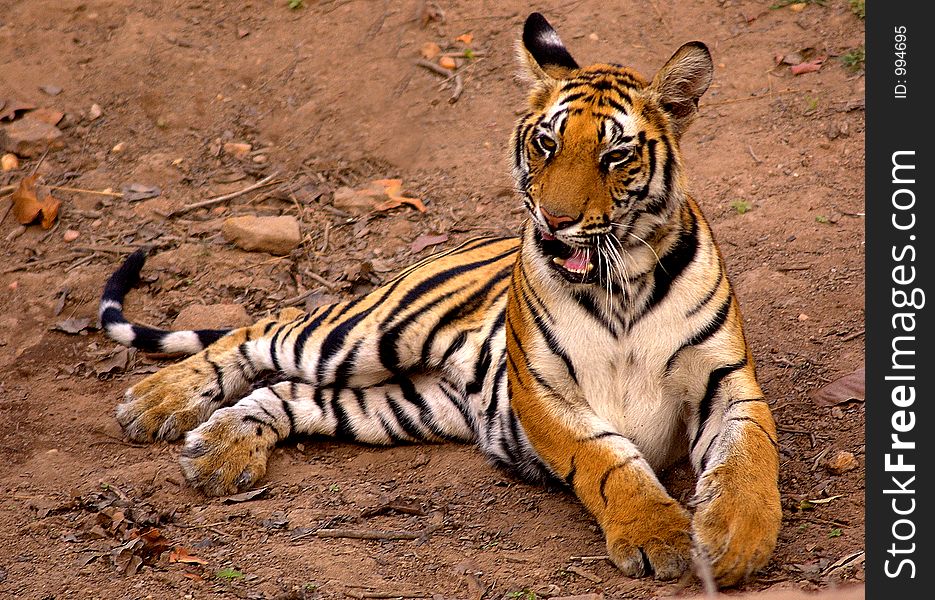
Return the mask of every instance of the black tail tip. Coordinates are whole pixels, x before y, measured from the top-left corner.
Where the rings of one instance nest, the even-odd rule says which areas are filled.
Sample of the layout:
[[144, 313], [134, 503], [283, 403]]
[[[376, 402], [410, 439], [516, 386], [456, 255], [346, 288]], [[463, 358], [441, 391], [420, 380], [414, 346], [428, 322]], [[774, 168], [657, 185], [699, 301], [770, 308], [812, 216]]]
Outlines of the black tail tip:
[[140, 275], [151, 247], [142, 247], [133, 252], [125, 259], [123, 263], [109, 278], [105, 286], [102, 300], [111, 300], [121, 302], [128, 291], [134, 287], [139, 283]]

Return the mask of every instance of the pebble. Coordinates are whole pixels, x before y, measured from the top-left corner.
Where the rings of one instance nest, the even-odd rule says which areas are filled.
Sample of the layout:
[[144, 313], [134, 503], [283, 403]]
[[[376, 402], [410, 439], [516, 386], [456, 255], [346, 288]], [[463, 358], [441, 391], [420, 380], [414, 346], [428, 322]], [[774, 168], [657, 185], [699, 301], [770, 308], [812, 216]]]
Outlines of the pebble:
[[302, 241], [298, 220], [291, 216], [265, 217], [247, 216], [227, 218], [223, 223], [221, 231], [225, 238], [244, 250], [266, 252], [277, 255], [286, 255]]
[[3, 172], [7, 172], [19, 168], [19, 161], [16, 155], [8, 153], [3, 155], [0, 159], [0, 168]]
[[839, 475], [850, 471], [856, 469], [859, 465], [858, 461], [852, 452], [845, 451], [837, 451], [834, 455], [829, 458], [826, 467], [829, 472], [835, 475]]
[[446, 56], [444, 56], [439, 59], [438, 64], [442, 67], [446, 69], [453, 70], [457, 68], [457, 64], [454, 58]]
[[70, 242], [74, 241], [79, 237], [80, 233], [77, 230], [69, 229], [64, 232], [62, 240], [65, 242]]
[[810, 318], [807, 314], [803, 313], [802, 313], [798, 316], [798, 320], [801, 321], [806, 321], [810, 319]]
[[223, 143], [223, 151], [230, 156], [239, 159], [245, 158], [252, 149], [252, 145], [247, 143], [229, 142]]
[[42, 155], [47, 148], [60, 149], [64, 147], [63, 134], [57, 127], [27, 116], [7, 125], [0, 126], [0, 147], [8, 152], [13, 153], [21, 157], [36, 157]]
[[101, 117], [103, 113], [102, 109], [97, 103], [93, 103], [89, 111], [88, 118], [93, 121]]
[[118, 143], [112, 147], [111, 152], [116, 154], [121, 153], [126, 149], [126, 142], [120, 142]]

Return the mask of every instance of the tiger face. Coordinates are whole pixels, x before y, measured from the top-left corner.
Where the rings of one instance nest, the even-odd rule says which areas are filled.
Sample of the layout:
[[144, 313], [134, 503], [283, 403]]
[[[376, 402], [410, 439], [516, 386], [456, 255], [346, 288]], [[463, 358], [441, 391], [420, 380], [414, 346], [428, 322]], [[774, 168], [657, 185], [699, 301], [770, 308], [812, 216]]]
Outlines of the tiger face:
[[512, 143], [514, 177], [535, 228], [535, 242], [551, 267], [567, 281], [576, 284], [611, 283], [618, 279], [622, 258], [630, 247], [652, 243], [646, 239], [669, 220], [681, 201], [678, 140], [694, 116], [699, 98], [710, 85], [713, 70], [710, 54], [702, 42], [683, 44], [650, 83], [633, 69], [607, 63], [580, 68], [544, 18], [531, 18], [525, 27], [520, 50], [521, 59], [533, 81], [529, 111], [519, 120]]

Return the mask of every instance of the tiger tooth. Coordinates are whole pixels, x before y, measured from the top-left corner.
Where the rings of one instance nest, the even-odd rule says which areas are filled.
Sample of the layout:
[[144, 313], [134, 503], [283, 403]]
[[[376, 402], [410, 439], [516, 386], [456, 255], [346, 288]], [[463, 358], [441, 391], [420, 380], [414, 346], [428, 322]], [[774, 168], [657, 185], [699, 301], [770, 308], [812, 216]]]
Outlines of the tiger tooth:
[[552, 262], [553, 260], [553, 263], [563, 267], [565, 266], [565, 259], [563, 259], [559, 257], [553, 257]]

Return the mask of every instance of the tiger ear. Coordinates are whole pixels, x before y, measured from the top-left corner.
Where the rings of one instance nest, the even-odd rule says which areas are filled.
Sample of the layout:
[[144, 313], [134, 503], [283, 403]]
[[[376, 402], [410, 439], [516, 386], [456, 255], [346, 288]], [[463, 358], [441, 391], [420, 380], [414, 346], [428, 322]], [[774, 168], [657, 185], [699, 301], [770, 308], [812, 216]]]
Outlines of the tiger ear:
[[524, 26], [520, 51], [520, 59], [528, 74], [538, 81], [543, 82], [567, 77], [571, 71], [578, 69], [578, 65], [568, 51], [555, 30], [540, 13], [531, 13], [527, 19]]
[[711, 84], [713, 76], [713, 65], [710, 53], [706, 45], [702, 42], [692, 41], [680, 47], [654, 77], [649, 89], [655, 92], [661, 106], [671, 118], [678, 134], [683, 133], [696, 114], [699, 100]]

